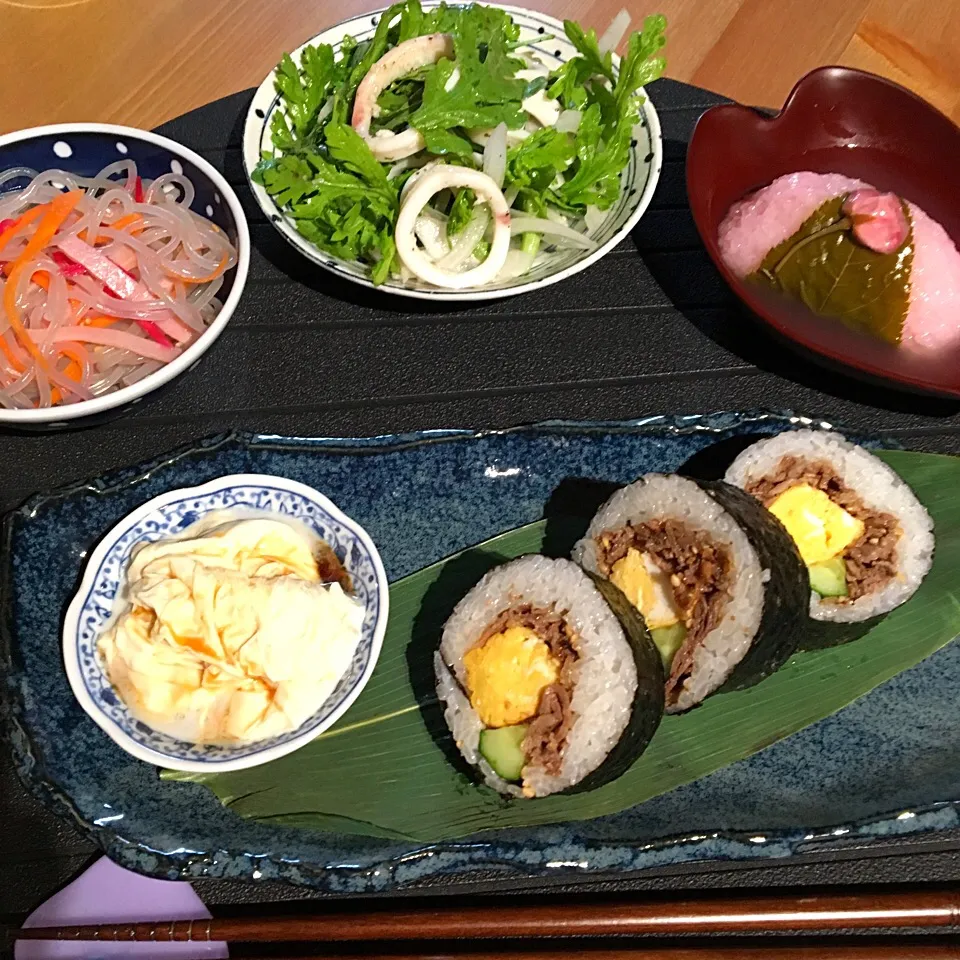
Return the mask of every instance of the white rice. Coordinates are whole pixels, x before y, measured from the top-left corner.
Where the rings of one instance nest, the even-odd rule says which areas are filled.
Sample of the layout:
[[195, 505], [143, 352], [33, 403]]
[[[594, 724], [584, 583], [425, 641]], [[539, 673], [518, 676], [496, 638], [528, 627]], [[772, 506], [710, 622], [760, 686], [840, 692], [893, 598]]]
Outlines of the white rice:
[[501, 612], [522, 602], [552, 609], [563, 615], [577, 637], [578, 658], [571, 705], [575, 718], [563, 751], [561, 772], [556, 776], [529, 764], [522, 772], [524, 787], [539, 797], [569, 788], [597, 769], [623, 735], [630, 719], [637, 688], [637, 671], [632, 649], [618, 620], [590, 579], [573, 562], [529, 555], [491, 570], [459, 603], [444, 628], [439, 654], [436, 658], [438, 694], [445, 705], [445, 717], [460, 751], [469, 764], [479, 767], [487, 783], [502, 793], [521, 795], [522, 789], [499, 778], [479, 753], [479, 738], [483, 725], [464, 693], [466, 676], [463, 657]]
[[649, 474], [618, 491], [602, 506], [591, 523], [586, 535], [574, 548], [573, 558], [589, 571], [599, 573], [595, 539], [604, 532], [618, 530], [630, 524], [673, 518], [684, 522], [690, 527], [704, 532], [717, 544], [729, 545], [733, 565], [734, 593], [726, 604], [721, 621], [702, 640], [695, 651], [691, 671], [674, 703], [667, 703], [667, 713], [682, 712], [699, 703], [722, 684], [749, 650], [762, 620], [764, 600], [764, 584], [769, 580], [770, 571], [762, 568], [756, 553], [737, 521], [693, 481], [673, 475]]
[[848, 487], [852, 488], [870, 509], [895, 515], [903, 531], [897, 549], [898, 574], [882, 589], [866, 595], [850, 603], [824, 603], [816, 592], [811, 592], [810, 614], [814, 619], [837, 622], [857, 622], [891, 611], [913, 595], [932, 565], [934, 549], [933, 522], [908, 485], [887, 465], [867, 451], [835, 433], [811, 430], [786, 431], [752, 445], [736, 458], [726, 474], [727, 481], [741, 487], [774, 472], [782, 458], [789, 455], [829, 462]]

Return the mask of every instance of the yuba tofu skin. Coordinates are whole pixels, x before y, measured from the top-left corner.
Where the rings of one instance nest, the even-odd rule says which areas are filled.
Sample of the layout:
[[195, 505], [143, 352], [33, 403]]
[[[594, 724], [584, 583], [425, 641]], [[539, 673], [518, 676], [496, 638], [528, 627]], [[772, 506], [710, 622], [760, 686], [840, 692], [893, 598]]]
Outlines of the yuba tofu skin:
[[913, 203], [900, 199], [911, 228], [899, 250], [881, 253], [863, 242], [872, 232], [847, 201], [857, 191], [873, 191], [869, 184], [838, 174], [799, 172], [778, 179], [734, 204], [719, 227], [718, 240], [723, 260], [735, 274], [802, 300], [816, 313], [840, 319], [881, 339], [909, 348], [942, 350], [960, 342], [960, 254], [943, 227]]

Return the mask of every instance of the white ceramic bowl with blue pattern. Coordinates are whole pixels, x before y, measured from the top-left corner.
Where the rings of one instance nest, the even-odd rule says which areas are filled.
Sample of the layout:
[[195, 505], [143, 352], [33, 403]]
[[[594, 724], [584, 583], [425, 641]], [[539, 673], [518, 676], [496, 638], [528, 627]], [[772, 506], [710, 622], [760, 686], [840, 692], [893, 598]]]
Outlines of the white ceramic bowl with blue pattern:
[[[141, 402], [149, 394], [196, 365], [219, 336], [239, 305], [248, 273], [251, 247], [248, 226], [241, 202], [223, 174], [196, 152], [166, 137], [147, 131], [118, 125], [90, 123], [66, 123], [21, 130], [0, 136], [0, 172], [20, 167], [40, 171], [56, 168], [78, 176], [92, 176], [117, 160], [134, 160], [139, 174], [150, 181], [170, 171], [187, 175], [196, 191], [191, 210], [216, 224], [237, 248], [237, 267], [226, 272], [218, 295], [224, 306], [201, 335], [173, 360], [136, 383], [87, 400], [50, 407], [6, 409], [0, 406], [0, 423], [9, 423], [20, 429], [52, 429], [66, 427], [81, 418], [99, 418]], [[6, 180], [0, 187], [0, 194], [27, 187], [29, 175]]]
[[[136, 758], [161, 767], [192, 772], [219, 772], [248, 768], [280, 757], [305, 745], [334, 724], [355, 701], [370, 678], [380, 653], [388, 616], [389, 596], [385, 570], [377, 549], [367, 533], [318, 491], [295, 481], [267, 475], [246, 474], [223, 477], [200, 486], [171, 491], [153, 499], [134, 511], [108, 532], [90, 555], [79, 589], [67, 610], [63, 631], [63, 652], [67, 675], [75, 696], [89, 716], [121, 747]], [[355, 595], [365, 608], [360, 641], [350, 666], [328, 698], [317, 706], [316, 712], [296, 730], [263, 741], [230, 745], [197, 744], [179, 740], [152, 729], [135, 718], [110, 684], [97, 651], [97, 640], [115, 612], [115, 605], [135, 544], [177, 536], [207, 513], [219, 510], [258, 511], [294, 519], [306, 525], [332, 547], [352, 578]]]
[[[414, 278], [408, 281], [392, 278], [375, 288], [364, 264], [341, 260], [309, 243], [296, 229], [295, 221], [280, 209], [262, 186], [250, 181], [251, 191], [265, 214], [288, 243], [309, 260], [340, 277], [367, 287], [407, 297], [439, 301], [477, 301], [514, 295], [548, 286], [579, 273], [603, 257], [628, 236], [650, 205], [662, 168], [662, 136], [658, 115], [648, 96], [641, 110], [641, 122], [635, 127], [628, 164], [622, 175], [620, 195], [601, 221], [588, 234], [598, 245], [591, 250], [545, 244], [527, 274], [466, 290], [440, 289]], [[509, 13], [521, 29], [521, 53], [530, 52], [553, 69], [578, 54], [564, 33], [563, 22], [544, 13], [505, 4], [495, 4]], [[276, 71], [272, 71], [258, 88], [249, 107], [243, 135], [243, 160], [248, 178], [264, 152], [272, 152], [270, 125], [273, 114], [281, 107], [275, 84]], [[304, 47], [321, 43], [330, 44], [337, 52], [346, 34], [361, 42], [372, 37], [382, 10], [359, 15], [329, 28], [290, 53], [298, 64]], [[424, 0], [424, 10], [439, 6], [439, 0]], [[614, 67], [619, 70], [619, 58], [614, 56]]]

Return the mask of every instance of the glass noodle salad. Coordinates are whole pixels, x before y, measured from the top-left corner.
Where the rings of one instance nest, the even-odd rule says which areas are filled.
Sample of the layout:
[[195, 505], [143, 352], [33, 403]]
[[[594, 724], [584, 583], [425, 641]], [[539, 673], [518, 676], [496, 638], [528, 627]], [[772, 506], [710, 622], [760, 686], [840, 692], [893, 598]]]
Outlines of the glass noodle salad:
[[523, 275], [531, 268], [544, 237], [551, 244], [595, 248], [588, 234], [617, 199], [643, 101], [641, 88], [663, 73], [664, 16], [647, 16], [642, 31], [632, 34], [618, 71], [611, 54], [629, 27], [629, 15], [622, 11], [602, 38], [568, 20], [563, 26], [578, 55], [558, 67], [533, 46], [551, 37], [520, 40], [520, 27], [501, 9], [475, 4], [422, 9], [419, 0], [406, 0], [390, 7], [380, 18], [372, 39], [360, 42], [346, 35], [337, 54], [329, 44], [304, 47], [299, 64], [285, 54], [275, 73], [280, 107], [271, 116], [272, 151], [265, 152], [252, 174], [310, 243], [342, 260], [365, 264], [374, 283], [415, 278], [438, 287], [468, 289]]
[[152, 181], [142, 180], [132, 159], [111, 164], [90, 178], [55, 169], [40, 172], [21, 166], [0, 173], [0, 405], [9, 408], [38, 408], [78, 402], [129, 386], [176, 358], [205, 331], [222, 306], [217, 297], [225, 272], [237, 264], [237, 252], [219, 227], [188, 209], [196, 194], [191, 180], [180, 173], [167, 173]]

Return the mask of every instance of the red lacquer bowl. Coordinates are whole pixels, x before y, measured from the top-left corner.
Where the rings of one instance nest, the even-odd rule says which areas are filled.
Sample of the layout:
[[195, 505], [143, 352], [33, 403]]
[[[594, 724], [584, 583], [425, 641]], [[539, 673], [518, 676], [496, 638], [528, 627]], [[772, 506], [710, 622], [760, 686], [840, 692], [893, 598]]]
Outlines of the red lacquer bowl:
[[905, 350], [881, 342], [835, 321], [817, 316], [787, 298], [744, 282], [723, 265], [717, 241], [718, 226], [731, 205], [749, 192], [795, 171], [834, 172], [861, 179], [914, 202], [941, 224], [960, 249], [960, 127], [915, 94], [878, 76], [849, 68], [827, 67], [812, 71], [797, 83], [779, 114], [771, 118], [743, 105], [724, 105], [708, 110], [699, 120], [689, 147], [686, 172], [689, 198], [695, 222], [709, 254], [729, 285], [749, 309], [789, 341], [862, 375], [912, 389], [960, 398], [960, 346], [944, 351]]

